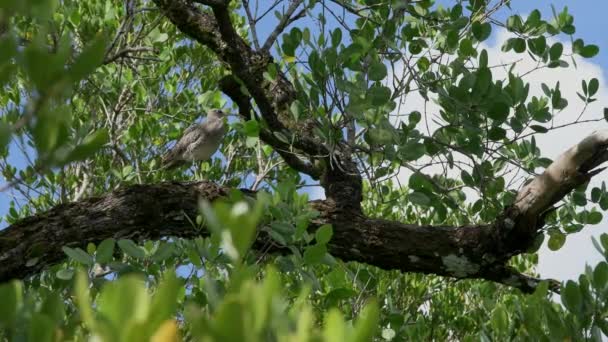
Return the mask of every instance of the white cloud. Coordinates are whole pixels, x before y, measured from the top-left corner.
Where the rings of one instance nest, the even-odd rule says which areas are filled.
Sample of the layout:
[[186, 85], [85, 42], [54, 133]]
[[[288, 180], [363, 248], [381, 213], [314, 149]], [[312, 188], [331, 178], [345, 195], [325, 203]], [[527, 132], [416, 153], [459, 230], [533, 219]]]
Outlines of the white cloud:
[[[546, 68], [536, 70], [525, 76], [524, 80], [530, 84], [529, 98], [543, 95], [540, 84], [545, 83], [552, 89], [559, 81], [562, 97], [569, 101], [569, 106], [554, 118], [554, 125], [558, 126], [576, 120], [584, 106], [583, 102], [577, 97], [576, 92], [581, 92], [581, 81], [598, 78], [600, 86], [598, 93], [594, 96], [598, 101], [589, 104], [582, 119], [602, 118], [604, 107], [608, 107], [608, 89], [600, 66], [578, 57], [576, 69], [568, 57], [563, 57], [570, 64], [569, 68], [550, 69]], [[551, 251], [544, 245], [540, 252], [538, 270], [542, 277], [548, 277], [562, 280], [575, 278], [584, 271], [585, 262], [592, 265], [602, 260], [602, 256], [592, 247], [591, 236], [597, 236], [608, 231], [608, 218], [598, 225], [585, 227], [580, 233], [569, 236], [564, 247], [556, 252]], [[537, 146], [541, 149], [543, 156], [553, 159], [596, 129], [607, 128], [607, 123], [603, 122], [577, 124], [553, 131], [543, 135], [536, 135]], [[505, 53], [500, 50], [505, 39], [513, 37], [505, 30], [497, 33], [496, 45], [482, 45], [487, 50], [490, 65], [506, 64], [506, 68], [492, 68], [494, 79], [506, 79], [510, 64], [517, 61], [513, 73], [521, 75], [537, 67], [537, 63], [527, 54]], [[438, 126], [432, 122], [432, 115], [439, 113], [439, 107], [434, 102], [426, 102], [416, 91], [407, 95], [398, 111], [405, 114], [416, 109], [424, 114], [421, 127], [426, 131], [427, 123], [431, 132]], [[590, 186], [596, 186], [607, 177], [605, 173], [594, 178]], [[406, 181], [412, 172], [404, 169], [399, 176], [401, 182]], [[564, 46], [564, 53], [571, 51], [570, 43], [561, 42]], [[443, 172], [438, 167], [425, 172]], [[425, 123], [424, 119], [425, 109], [429, 116]], [[548, 44], [554, 44], [556, 40], [548, 40]]]

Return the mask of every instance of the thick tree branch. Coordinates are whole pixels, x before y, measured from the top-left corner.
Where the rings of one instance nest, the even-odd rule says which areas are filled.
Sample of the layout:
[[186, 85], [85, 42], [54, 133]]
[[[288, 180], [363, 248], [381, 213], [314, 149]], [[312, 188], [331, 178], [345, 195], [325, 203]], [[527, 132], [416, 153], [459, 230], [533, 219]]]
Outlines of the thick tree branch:
[[[85, 247], [89, 242], [98, 243], [106, 238], [142, 240], [158, 239], [164, 236], [192, 237], [208, 234], [192, 227], [191, 223], [198, 213], [198, 200], [203, 199], [212, 201], [228, 194], [229, 189], [209, 182], [183, 183], [174, 182], [154, 185], [137, 185], [117, 190], [105, 196], [59, 206], [47, 212], [24, 219], [0, 232], [0, 282], [15, 278], [25, 278], [63, 260], [62, 246]], [[482, 256], [491, 251], [493, 239], [491, 226], [440, 227], [409, 225], [391, 221], [363, 217], [355, 212], [345, 212], [330, 201], [311, 202], [311, 207], [320, 212], [320, 216], [311, 225], [312, 231], [323, 224], [330, 223], [334, 228], [334, 234], [329, 246], [331, 254], [345, 261], [359, 261], [387, 269], [397, 269], [407, 272], [430, 273], [461, 278], [484, 278], [504, 283], [505, 279], [499, 278], [494, 267], [482, 266]], [[265, 246], [268, 237], [261, 234], [255, 246]], [[513, 286], [513, 273], [508, 273], [509, 285]]]
[[[541, 174], [521, 190], [517, 201], [491, 224], [455, 227], [445, 226], [424, 226], [366, 217], [357, 209], [337, 205], [334, 200], [314, 201], [309, 205], [321, 214], [309, 225], [312, 231], [323, 224], [332, 224], [334, 233], [328, 247], [332, 255], [345, 261], [357, 261], [382, 268], [468, 279], [484, 279], [516, 287], [526, 292], [532, 292], [540, 280], [520, 274], [506, 265], [510, 257], [525, 252], [543, 224], [539, 217], [554, 203], [595, 174], [588, 166], [597, 166], [597, 160], [602, 160], [608, 150], [608, 129], [594, 133], [564, 153]], [[136, 185], [121, 189], [104, 196], [58, 206], [47, 212], [21, 220], [0, 232], [0, 281], [26, 277], [64, 259], [61, 246], [85, 246], [90, 242], [97, 243], [107, 238], [127, 238], [137, 240], [157, 239], [164, 236], [191, 237], [208, 233], [192, 228], [190, 223], [197, 214], [198, 202], [201, 198], [212, 201], [227, 194], [229, 189], [209, 182], [175, 183], [152, 185]], [[257, 246], [264, 245], [268, 237], [261, 234]]]

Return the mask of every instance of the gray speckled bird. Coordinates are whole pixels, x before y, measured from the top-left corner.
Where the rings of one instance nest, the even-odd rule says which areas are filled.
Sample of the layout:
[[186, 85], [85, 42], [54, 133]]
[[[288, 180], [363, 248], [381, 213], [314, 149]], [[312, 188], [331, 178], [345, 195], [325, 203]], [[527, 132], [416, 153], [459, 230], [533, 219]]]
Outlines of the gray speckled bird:
[[177, 142], [173, 148], [163, 155], [161, 162], [164, 168], [175, 168], [188, 162], [208, 160], [218, 149], [227, 130], [224, 120], [225, 113], [218, 109], [214, 109], [207, 112], [207, 118], [205, 122], [198, 124], [193, 124], [185, 130], [183, 135]]

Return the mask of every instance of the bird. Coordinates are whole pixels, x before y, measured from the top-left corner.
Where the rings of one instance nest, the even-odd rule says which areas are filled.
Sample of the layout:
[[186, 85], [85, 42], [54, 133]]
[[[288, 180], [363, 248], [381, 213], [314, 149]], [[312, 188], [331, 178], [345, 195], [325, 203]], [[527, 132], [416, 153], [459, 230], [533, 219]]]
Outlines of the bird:
[[188, 162], [209, 160], [219, 147], [227, 130], [226, 126], [223, 119], [226, 114], [221, 110], [217, 109], [212, 109], [207, 112], [207, 118], [205, 122], [193, 124], [185, 130], [182, 136], [173, 147], [162, 156], [161, 163], [162, 167], [166, 169], [170, 169], [178, 167]]

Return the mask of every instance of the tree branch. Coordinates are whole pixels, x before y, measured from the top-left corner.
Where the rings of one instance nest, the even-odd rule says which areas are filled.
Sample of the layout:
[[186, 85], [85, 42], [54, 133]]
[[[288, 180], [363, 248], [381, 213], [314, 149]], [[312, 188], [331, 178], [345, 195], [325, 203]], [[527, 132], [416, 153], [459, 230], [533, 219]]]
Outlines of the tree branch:
[[[206, 230], [199, 231], [189, 223], [198, 215], [198, 201], [202, 199], [212, 201], [228, 194], [231, 189], [208, 182], [178, 183], [174, 182], [152, 185], [135, 185], [120, 189], [101, 197], [91, 198], [65, 205], [60, 205], [47, 212], [24, 219], [0, 232], [0, 282], [15, 278], [25, 278], [65, 259], [61, 246], [80, 247], [85, 248], [88, 243], [98, 243], [108, 238], [142, 241], [169, 236], [189, 238], [209, 235]], [[333, 237], [329, 244], [330, 252], [335, 256], [345, 261], [359, 261], [387, 269], [397, 269], [407, 272], [418, 272], [464, 278], [484, 278], [514, 286], [513, 273], [508, 273], [508, 278], [499, 278], [494, 268], [480, 265], [472, 258], [481, 259], [480, 251], [490, 252], [493, 242], [491, 226], [440, 227], [409, 225], [391, 221], [363, 217], [354, 212], [344, 212], [330, 201], [310, 202], [312, 208], [320, 212], [320, 216], [311, 223], [310, 229], [314, 230], [323, 224], [332, 224], [334, 229]], [[268, 246], [268, 236], [261, 234], [254, 246]]]
[[260, 49], [259, 39], [258, 39], [256, 26], [257, 22], [255, 18], [253, 16], [249, 7], [249, 1], [247, 0], [243, 0], [243, 5], [248, 21], [251, 32], [253, 42], [256, 49]]
[[[458, 227], [405, 224], [399, 222], [368, 217], [355, 208], [340, 206], [332, 199], [310, 202], [310, 206], [320, 214], [309, 226], [313, 231], [323, 224], [332, 224], [334, 233], [328, 246], [331, 254], [345, 261], [357, 261], [382, 268], [467, 279], [484, 279], [519, 288], [525, 292], [532, 292], [540, 280], [523, 275], [506, 265], [512, 256], [526, 252], [542, 226], [541, 215], [553, 204], [596, 173], [581, 167], [589, 164], [597, 166], [593, 161], [608, 154], [608, 129], [594, 133], [564, 153], [541, 174], [521, 190], [514, 205], [508, 208], [493, 223]], [[86, 246], [88, 242], [97, 243], [107, 238], [143, 240], [156, 239], [166, 236], [191, 237], [208, 234], [192, 227], [189, 221], [198, 214], [198, 200], [203, 199], [213, 201], [229, 193], [229, 189], [210, 182], [180, 183], [174, 182], [151, 185], [136, 185], [120, 189], [106, 195], [56, 207], [47, 212], [23, 219], [0, 232], [0, 281], [26, 277], [64, 259], [61, 246]], [[267, 245], [268, 237], [260, 233], [256, 246]]]
[[266, 41], [263, 45], [262, 50], [268, 51], [272, 46], [278, 37], [284, 30], [286, 27], [295, 21], [303, 17], [306, 12], [303, 10], [295, 16], [293, 18], [292, 16], [295, 11], [304, 0], [292, 0], [287, 10], [281, 19], [279, 23], [273, 31], [269, 36]]
[[103, 64], [108, 64], [113, 62], [120, 58], [130, 57], [130, 54], [136, 52], [148, 52], [153, 51], [153, 48], [149, 47], [142, 46], [140, 47], [127, 47], [122, 49], [111, 56], [107, 56], [103, 61]]
[[[286, 144], [275, 137], [270, 131], [265, 128], [261, 127], [259, 135], [260, 139], [269, 145], [274, 147], [275, 151], [282, 157], [289, 166], [298, 171], [309, 175], [316, 180], [321, 176], [321, 171], [310, 163], [298, 157], [296, 153]], [[236, 103], [239, 109], [239, 114], [243, 120], [249, 120], [254, 112], [249, 97], [242, 93], [238, 82], [231, 74], [222, 78], [219, 83], [220, 89]]]

